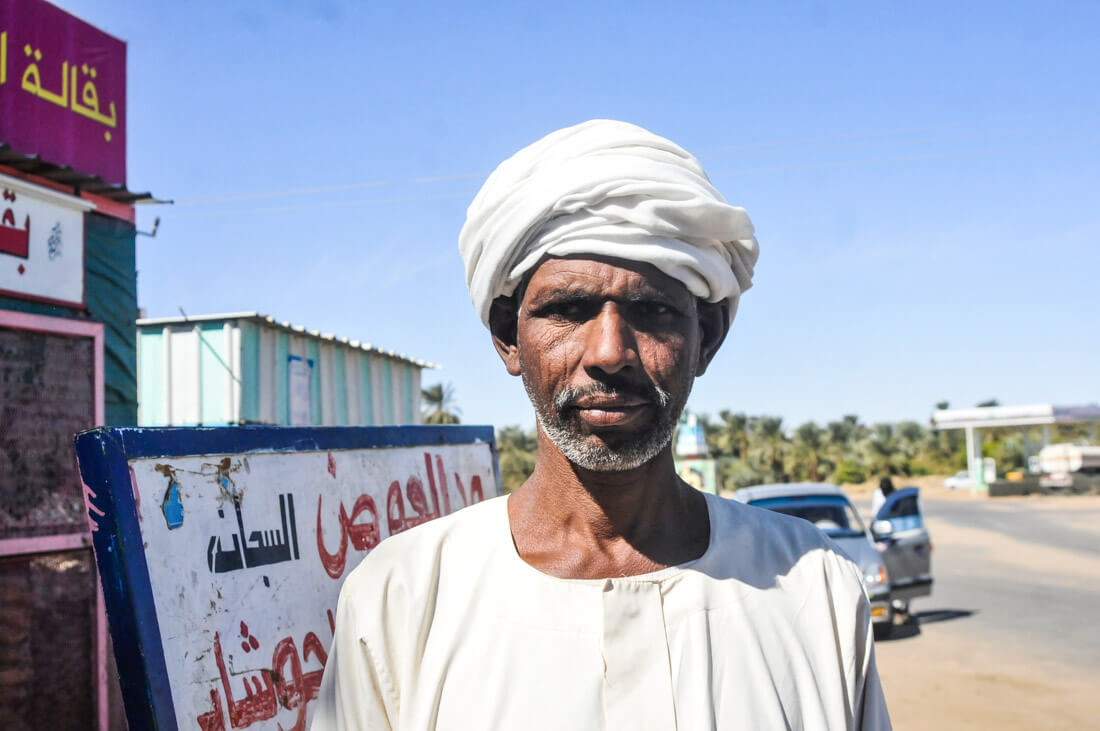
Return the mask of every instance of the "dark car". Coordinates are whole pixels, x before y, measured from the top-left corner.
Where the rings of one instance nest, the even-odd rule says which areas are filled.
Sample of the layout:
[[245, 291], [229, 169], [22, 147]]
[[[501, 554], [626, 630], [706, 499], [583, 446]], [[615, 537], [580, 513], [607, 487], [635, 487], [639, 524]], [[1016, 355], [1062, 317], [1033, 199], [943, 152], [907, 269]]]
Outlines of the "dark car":
[[890, 494], [873, 518], [872, 535], [885, 562], [890, 581], [890, 596], [896, 610], [908, 613], [910, 600], [930, 595], [932, 590], [931, 558], [932, 544], [923, 518], [918, 489], [913, 486], [896, 490]]

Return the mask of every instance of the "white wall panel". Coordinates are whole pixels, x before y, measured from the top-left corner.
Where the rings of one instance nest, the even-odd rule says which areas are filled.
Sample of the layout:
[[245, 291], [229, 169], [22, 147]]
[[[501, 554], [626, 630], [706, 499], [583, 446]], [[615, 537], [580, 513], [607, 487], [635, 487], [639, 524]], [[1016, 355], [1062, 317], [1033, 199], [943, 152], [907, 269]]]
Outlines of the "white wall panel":
[[348, 424], [355, 426], [365, 425], [362, 417], [360, 379], [360, 369], [361, 351], [348, 348], [345, 352], [345, 374]]
[[329, 426], [338, 425], [339, 422], [335, 408], [334, 387], [333, 346], [326, 342], [321, 342], [319, 349], [322, 425]]
[[200, 409], [199, 360], [200, 354], [198, 337], [192, 328], [182, 330], [173, 330], [170, 335], [171, 349], [171, 378], [169, 392], [171, 396], [171, 425], [198, 424], [201, 418]]
[[374, 356], [368, 356], [371, 360], [371, 375], [372, 385], [374, 417], [373, 422], [376, 425], [382, 425], [387, 424], [385, 413], [385, 406], [384, 401], [386, 392], [383, 385], [383, 376], [382, 359]]

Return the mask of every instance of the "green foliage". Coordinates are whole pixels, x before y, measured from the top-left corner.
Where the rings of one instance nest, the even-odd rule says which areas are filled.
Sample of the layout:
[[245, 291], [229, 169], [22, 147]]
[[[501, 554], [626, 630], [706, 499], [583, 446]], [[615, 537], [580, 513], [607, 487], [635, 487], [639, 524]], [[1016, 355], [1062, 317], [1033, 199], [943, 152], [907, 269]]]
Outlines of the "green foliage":
[[730, 491], [764, 482], [764, 476], [750, 465], [748, 461], [734, 457], [725, 457], [717, 459], [718, 471], [718, 483], [722, 490]]
[[860, 463], [852, 459], [843, 459], [838, 464], [836, 470], [833, 475], [832, 481], [839, 485], [861, 483], [867, 479], [867, 475]]
[[517, 426], [508, 426], [497, 430], [497, 445], [502, 484], [505, 493], [509, 493], [523, 484], [533, 472], [537, 450], [537, 438], [534, 432], [528, 432]]
[[748, 458], [748, 439], [749, 419], [744, 413], [734, 413], [727, 410], [719, 411], [720, 423], [714, 444], [708, 443], [712, 454], [730, 455], [743, 460]]
[[1014, 436], [1009, 436], [1003, 439], [995, 439], [982, 444], [982, 452], [984, 457], [992, 457], [996, 461], [998, 472], [1004, 472], [1024, 467], [1026, 463], [1025, 453], [1021, 438]]
[[[870, 477], [949, 474], [966, 468], [965, 437], [961, 430], [938, 431], [915, 421], [866, 425], [853, 413], [821, 426], [811, 421], [786, 430], [782, 418], [774, 416], [754, 416], [723, 410], [715, 418], [697, 414], [711, 455], [716, 459], [718, 484], [727, 492], [750, 485], [790, 481], [825, 481], [841, 484], [862, 483]], [[506, 493], [524, 483], [534, 468], [537, 445], [536, 434], [514, 426], [498, 430], [498, 448], [503, 483]], [[1026, 454], [1034, 453], [1042, 442], [1041, 427], [982, 430], [982, 454], [996, 459], [999, 472], [1024, 466]], [[1090, 441], [1092, 426], [1070, 424], [1051, 427], [1055, 441]]]
[[813, 422], [807, 422], [797, 428], [794, 433], [789, 463], [787, 470], [794, 480], [820, 482], [831, 464], [825, 454], [826, 438], [827, 432]]
[[424, 418], [424, 423], [432, 425], [452, 425], [459, 424], [460, 420], [458, 416], [452, 413], [445, 411], [435, 411], [427, 414]]
[[782, 418], [773, 416], [759, 416], [748, 419], [749, 434], [748, 447], [748, 460], [765, 478], [764, 482], [788, 482], [788, 475], [785, 469], [785, 459], [790, 451], [790, 445], [782, 427]]

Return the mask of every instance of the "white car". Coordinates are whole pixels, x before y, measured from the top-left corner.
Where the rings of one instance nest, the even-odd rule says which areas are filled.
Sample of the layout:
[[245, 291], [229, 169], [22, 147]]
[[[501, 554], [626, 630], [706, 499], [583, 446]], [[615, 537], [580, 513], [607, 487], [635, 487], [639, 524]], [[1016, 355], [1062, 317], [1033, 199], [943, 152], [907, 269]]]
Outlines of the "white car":
[[961, 471], [943, 481], [945, 489], [968, 489], [972, 487], [972, 482], [968, 471]]

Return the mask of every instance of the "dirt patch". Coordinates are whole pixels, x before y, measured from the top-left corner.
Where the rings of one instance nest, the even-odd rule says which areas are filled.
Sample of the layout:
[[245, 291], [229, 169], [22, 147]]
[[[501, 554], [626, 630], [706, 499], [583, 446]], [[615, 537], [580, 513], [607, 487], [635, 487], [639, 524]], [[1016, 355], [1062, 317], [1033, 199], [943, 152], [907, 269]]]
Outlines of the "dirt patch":
[[1042, 663], [1018, 657], [1000, 648], [944, 630], [942, 626], [923, 626], [919, 636], [904, 641], [879, 643], [876, 648], [878, 665], [895, 729], [1052, 729], [1093, 727], [1100, 714], [1095, 688], [1100, 675], [1097, 671]]
[[[876, 643], [877, 661], [895, 729], [1062, 729], [1095, 728], [1100, 714], [1100, 697], [1095, 690], [1100, 682], [1100, 669], [1066, 661], [1045, 648], [1009, 638], [998, 642], [978, 635], [963, 617], [955, 621], [932, 622], [895, 628], [902, 639]], [[1041, 586], [1070, 588], [1096, 585], [1100, 578], [1100, 557], [1090, 553], [1028, 541], [1021, 537], [929, 518], [933, 541], [941, 555], [969, 555], [968, 569], [981, 574], [1026, 577], [1039, 591]], [[1040, 497], [983, 499], [981, 510], [1020, 515], [1042, 512], [1064, 525], [1097, 535], [1100, 541], [1100, 496]], [[941, 488], [921, 492], [926, 501], [965, 499]]]

